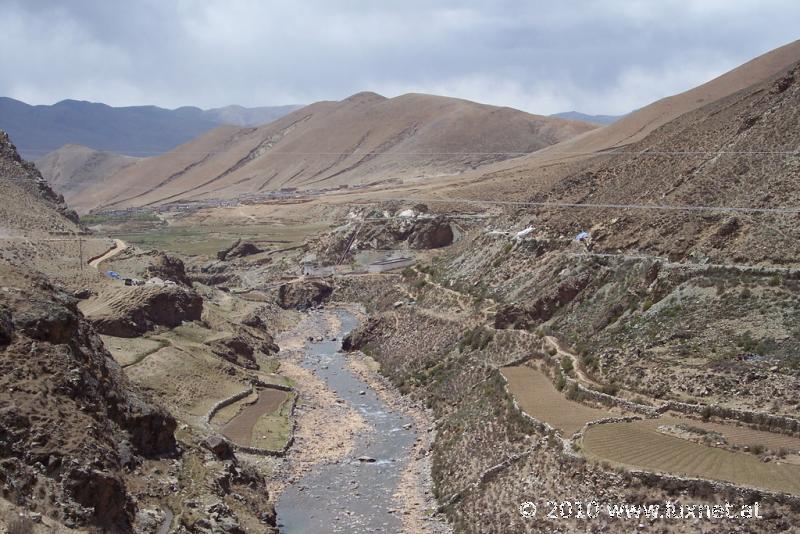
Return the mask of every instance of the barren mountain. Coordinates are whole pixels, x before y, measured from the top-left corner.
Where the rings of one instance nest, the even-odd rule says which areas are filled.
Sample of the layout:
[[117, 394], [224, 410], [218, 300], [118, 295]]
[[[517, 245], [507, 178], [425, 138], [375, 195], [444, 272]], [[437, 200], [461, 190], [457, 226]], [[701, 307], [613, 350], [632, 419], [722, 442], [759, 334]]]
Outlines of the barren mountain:
[[318, 189], [455, 174], [489, 163], [531, 152], [593, 129], [595, 125], [533, 115], [508, 108], [499, 108], [457, 99], [411, 93], [390, 100], [374, 93], [359, 93], [339, 102], [320, 102], [301, 109], [273, 123], [257, 128], [219, 128], [163, 156], [152, 158], [120, 171], [73, 201], [77, 208], [84, 210], [96, 207], [111, 209], [210, 198], [229, 198], [248, 193], [259, 193], [283, 188]]
[[548, 187], [590, 165], [596, 155], [614, 151], [619, 152], [631, 151], [630, 146], [665, 124], [689, 112], [729, 96], [755, 84], [762, 83], [787, 70], [800, 59], [800, 41], [795, 41], [760, 56], [706, 83], [682, 93], [659, 100], [627, 115], [610, 125], [590, 131], [545, 148], [533, 154], [499, 163], [469, 174], [456, 181], [439, 183], [443, 195], [479, 198], [498, 198], [519, 200], [527, 198], [532, 190]]
[[593, 115], [575, 111], [569, 111], [567, 112], [562, 112], [550, 115], [552, 116], [565, 119], [582, 121], [602, 125], [606, 125], [614, 123], [625, 115]]
[[101, 151], [79, 145], [69, 144], [35, 161], [36, 166], [54, 190], [64, 195], [68, 199], [77, 195], [85, 188], [92, 185], [97, 181], [137, 162], [139, 158]]
[[31, 105], [6, 97], [0, 97], [0, 127], [9, 133], [17, 145], [21, 155], [28, 159], [36, 159], [67, 144], [81, 144], [95, 149], [136, 156], [149, 156], [165, 152], [222, 124], [250, 126], [268, 123], [298, 108], [300, 106], [284, 106], [249, 108], [234, 106], [205, 110], [188, 106], [171, 110], [152, 106], [111, 107], [105, 104], [73, 100], [65, 100], [52, 105]]
[[[604, 225], [602, 245], [610, 249], [633, 247], [678, 258], [690, 256], [748, 263], [761, 261], [776, 264], [800, 262], [800, 254], [794, 233], [800, 200], [800, 166], [798, 151], [800, 140], [800, 62], [791, 68], [771, 78], [685, 114], [656, 129], [642, 140], [628, 146], [623, 154], [600, 157], [593, 164], [546, 189], [541, 190], [531, 199], [538, 201], [645, 207], [628, 209], [564, 209], [551, 211], [549, 221], [577, 229]], [[647, 206], [695, 206], [704, 210], [647, 210]]]

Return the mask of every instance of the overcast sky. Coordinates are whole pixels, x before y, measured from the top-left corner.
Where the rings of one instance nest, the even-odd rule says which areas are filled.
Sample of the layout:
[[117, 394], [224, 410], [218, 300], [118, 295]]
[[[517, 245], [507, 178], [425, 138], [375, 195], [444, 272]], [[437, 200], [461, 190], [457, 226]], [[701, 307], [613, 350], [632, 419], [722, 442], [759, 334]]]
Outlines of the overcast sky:
[[195, 105], [206, 108], [234, 104], [250, 106], [286, 104], [338, 99], [366, 89], [390, 96], [413, 91], [448, 95], [545, 114], [574, 109], [590, 113], [620, 114], [701, 83], [758, 55], [800, 37], [800, 0], [649, 0], [546, 1], [353, 0], [215, 0], [0, 0], [0, 94], [35, 104], [49, 104], [69, 98], [123, 105], [153, 104], [166, 107]]

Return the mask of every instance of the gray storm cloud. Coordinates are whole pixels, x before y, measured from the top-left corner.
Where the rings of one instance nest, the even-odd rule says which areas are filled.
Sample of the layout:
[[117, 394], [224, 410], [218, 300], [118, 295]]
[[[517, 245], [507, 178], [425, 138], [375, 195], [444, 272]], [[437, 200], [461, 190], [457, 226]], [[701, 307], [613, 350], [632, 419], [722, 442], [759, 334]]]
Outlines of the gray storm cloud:
[[153, 104], [168, 107], [187, 105], [214, 107], [234, 103], [249, 106], [300, 103], [339, 98], [367, 89], [391, 96], [409, 92], [437, 93], [545, 114], [573, 109], [591, 113], [622, 113], [701, 83], [759, 54], [796, 39], [800, 4], [794, 0], [736, 1], [703, 0], [547, 2], [505, 1], [281, 1], [229, 0], [225, 2], [175, 1], [0, 1], [0, 94], [32, 103], [51, 103], [68, 97], [118, 105]]

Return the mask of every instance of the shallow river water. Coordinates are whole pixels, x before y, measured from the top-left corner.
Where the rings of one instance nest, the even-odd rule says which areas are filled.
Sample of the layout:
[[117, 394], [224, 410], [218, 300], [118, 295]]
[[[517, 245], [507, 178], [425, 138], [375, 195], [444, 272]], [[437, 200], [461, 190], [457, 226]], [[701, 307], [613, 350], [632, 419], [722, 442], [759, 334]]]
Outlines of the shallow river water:
[[[361, 413], [368, 427], [357, 437], [352, 455], [339, 463], [319, 466], [287, 488], [277, 502], [277, 514], [281, 532], [296, 534], [379, 532], [399, 532], [401, 524], [398, 514], [390, 511], [394, 508], [393, 497], [415, 437], [413, 428], [403, 428], [412, 421], [405, 416], [389, 410], [367, 383], [348, 370], [345, 355], [339, 352], [341, 338], [358, 324], [356, 318], [345, 311], [320, 313], [319, 320], [323, 320], [324, 313], [337, 313], [341, 321], [341, 331], [336, 334], [337, 341], [306, 342], [306, 350], [302, 366], [312, 370], [338, 397]], [[358, 461], [359, 457], [370, 457], [375, 462]]]

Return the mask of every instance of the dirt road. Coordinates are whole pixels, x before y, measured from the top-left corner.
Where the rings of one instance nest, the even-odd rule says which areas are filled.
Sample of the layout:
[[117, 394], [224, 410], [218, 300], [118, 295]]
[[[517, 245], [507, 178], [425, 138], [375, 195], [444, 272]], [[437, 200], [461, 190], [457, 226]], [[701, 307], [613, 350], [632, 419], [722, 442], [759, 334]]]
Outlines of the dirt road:
[[102, 262], [107, 260], [115, 256], [123, 251], [128, 248], [128, 244], [119, 239], [114, 239], [114, 246], [101, 256], [90, 261], [89, 265], [99, 270], [99, 267]]

